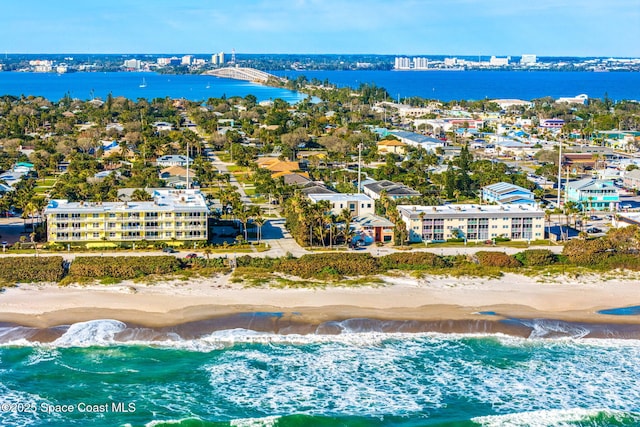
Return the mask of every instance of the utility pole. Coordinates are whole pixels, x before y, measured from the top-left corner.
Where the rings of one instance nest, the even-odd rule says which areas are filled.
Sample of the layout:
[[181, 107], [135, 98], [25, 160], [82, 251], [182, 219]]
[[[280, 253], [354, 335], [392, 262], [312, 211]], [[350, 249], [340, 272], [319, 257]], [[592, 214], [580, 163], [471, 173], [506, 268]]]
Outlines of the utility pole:
[[562, 159], [562, 143], [563, 142], [559, 141], [559, 149], [558, 170], [558, 179], [557, 200], [557, 208], [561, 207], [560, 206], [561, 198], [561, 187]]
[[362, 143], [359, 143], [358, 146], [358, 194], [362, 193], [361, 192], [361, 157]]
[[187, 139], [186, 148], [186, 153], [187, 151], [186, 159], [186, 186], [187, 190], [190, 189], [189, 176], [189, 142]]

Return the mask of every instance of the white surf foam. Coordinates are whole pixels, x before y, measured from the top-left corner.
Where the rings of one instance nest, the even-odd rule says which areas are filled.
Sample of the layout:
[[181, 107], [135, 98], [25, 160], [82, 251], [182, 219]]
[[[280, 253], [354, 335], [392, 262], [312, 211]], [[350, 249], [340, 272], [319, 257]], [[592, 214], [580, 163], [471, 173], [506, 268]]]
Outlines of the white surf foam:
[[253, 418], [239, 419], [230, 421], [230, 426], [237, 427], [274, 427], [280, 418], [279, 416], [267, 416], [269, 417], [257, 418]]
[[623, 415], [622, 411], [614, 411], [603, 409], [594, 409], [573, 408], [569, 409], [561, 409], [543, 410], [502, 415], [496, 415], [473, 418], [472, 421], [480, 424], [484, 427], [534, 427], [565, 426], [572, 425], [577, 422], [587, 421], [591, 418], [603, 413], [605, 413], [609, 416], [614, 417]]
[[85, 347], [95, 345], [106, 345], [115, 343], [114, 336], [118, 333], [122, 331], [127, 327], [124, 323], [117, 320], [109, 319], [102, 319], [76, 323], [72, 324], [66, 332], [51, 344], [55, 346], [66, 347]]

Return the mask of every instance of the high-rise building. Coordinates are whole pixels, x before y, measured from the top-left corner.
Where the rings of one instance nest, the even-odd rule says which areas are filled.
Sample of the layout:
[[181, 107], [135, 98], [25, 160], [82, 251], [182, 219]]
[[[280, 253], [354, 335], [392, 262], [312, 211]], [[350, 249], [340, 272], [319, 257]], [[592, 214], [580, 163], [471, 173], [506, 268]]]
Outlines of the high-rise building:
[[181, 57], [181, 65], [191, 65], [193, 58], [193, 56], [191, 55], [186, 55]]
[[417, 58], [413, 58], [413, 68], [418, 70], [423, 69], [428, 69], [429, 63], [429, 62], [428, 58], [420, 57], [415, 57]]
[[407, 57], [397, 57], [396, 56], [395, 61], [394, 69], [399, 70], [407, 70], [411, 68], [411, 62], [409, 58]]
[[225, 62], [225, 56], [224, 52], [220, 52], [220, 53], [212, 55], [211, 61], [213, 65], [223, 65]]
[[125, 60], [123, 66], [128, 69], [132, 69], [139, 70], [141, 67], [141, 61], [136, 59], [127, 59], [129, 60]]

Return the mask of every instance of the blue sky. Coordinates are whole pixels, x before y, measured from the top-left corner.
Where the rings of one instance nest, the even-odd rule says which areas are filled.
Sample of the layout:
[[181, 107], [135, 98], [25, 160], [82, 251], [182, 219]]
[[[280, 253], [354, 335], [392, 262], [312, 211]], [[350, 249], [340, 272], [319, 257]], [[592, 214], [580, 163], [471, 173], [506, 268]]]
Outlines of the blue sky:
[[4, 1], [0, 22], [0, 52], [17, 53], [209, 53], [234, 49], [239, 53], [363, 53], [384, 54], [519, 55], [529, 53], [545, 56], [623, 56], [640, 57], [640, 0], [168, 0], [60, 0]]

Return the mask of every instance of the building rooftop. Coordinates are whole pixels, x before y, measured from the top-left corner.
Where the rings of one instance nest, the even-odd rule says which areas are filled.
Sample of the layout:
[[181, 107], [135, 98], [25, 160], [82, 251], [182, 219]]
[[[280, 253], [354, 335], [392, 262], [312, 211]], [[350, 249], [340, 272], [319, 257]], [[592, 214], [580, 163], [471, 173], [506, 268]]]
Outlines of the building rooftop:
[[544, 211], [537, 206], [520, 204], [512, 205], [490, 205], [468, 204], [450, 204], [446, 205], [432, 206], [410, 205], [400, 205], [396, 207], [400, 213], [404, 213], [412, 218], [419, 217], [422, 212], [425, 216], [438, 215], [436, 216], [448, 215], [471, 214], [498, 214], [502, 215], [509, 214], [523, 214], [544, 215]]
[[208, 208], [203, 194], [198, 190], [188, 190], [158, 189], [153, 191], [153, 201], [106, 202], [70, 202], [67, 200], [51, 200], [45, 210], [45, 214], [66, 213], [89, 213], [120, 212], [178, 211], [185, 212], [208, 212]]
[[405, 196], [407, 197], [420, 196], [421, 193], [405, 185], [400, 183], [396, 183], [388, 180], [383, 180], [363, 185], [363, 187], [379, 195], [384, 189], [388, 196]]
[[316, 202], [322, 200], [327, 200], [331, 202], [336, 202], [359, 201], [371, 203], [374, 201], [370, 197], [363, 194], [347, 193], [339, 193], [325, 194], [311, 193], [306, 195], [313, 201]]
[[511, 183], [501, 182], [493, 184], [482, 187], [482, 190], [488, 191], [502, 195], [510, 193], [516, 191], [520, 191], [530, 193], [530, 190]]
[[590, 178], [586, 178], [580, 180], [568, 182], [566, 185], [566, 189], [574, 189], [578, 191], [584, 191], [601, 189], [606, 187], [609, 188], [616, 188], [611, 180], [602, 180]]

